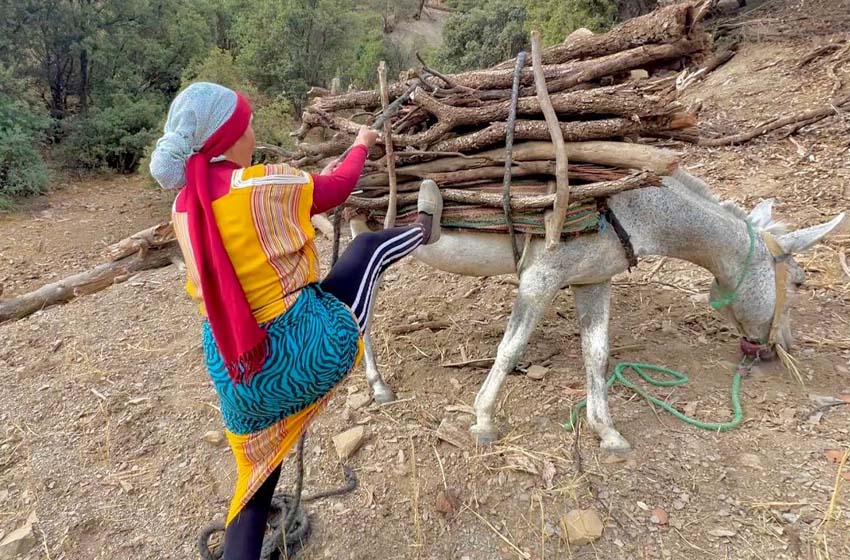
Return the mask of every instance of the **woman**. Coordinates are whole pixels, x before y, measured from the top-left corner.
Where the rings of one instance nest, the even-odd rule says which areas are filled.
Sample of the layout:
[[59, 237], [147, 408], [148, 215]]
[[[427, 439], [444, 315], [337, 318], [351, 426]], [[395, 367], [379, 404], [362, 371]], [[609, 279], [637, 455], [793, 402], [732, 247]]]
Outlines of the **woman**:
[[173, 224], [186, 263], [188, 292], [198, 303], [204, 316], [203, 337], [207, 367], [218, 394], [227, 437], [237, 463], [237, 484], [226, 522], [224, 553], [225, 560], [255, 560], [259, 555], [271, 501], [284, 457], [328, 399], [331, 391], [358, 363], [362, 352], [361, 332], [367, 324], [378, 278], [385, 269], [421, 245], [437, 241], [442, 202], [437, 185], [427, 180], [420, 189], [418, 221], [413, 225], [358, 236], [324, 279], [319, 282], [319, 263], [310, 216], [329, 210], [344, 202], [355, 186], [377, 133], [363, 127], [344, 161], [320, 175], [306, 174], [287, 165], [251, 165], [255, 147], [250, 104], [241, 94], [212, 83], [196, 83], [183, 90], [171, 104], [162, 138], [158, 141], [150, 163], [151, 174], [166, 189], [182, 188], [173, 206]]

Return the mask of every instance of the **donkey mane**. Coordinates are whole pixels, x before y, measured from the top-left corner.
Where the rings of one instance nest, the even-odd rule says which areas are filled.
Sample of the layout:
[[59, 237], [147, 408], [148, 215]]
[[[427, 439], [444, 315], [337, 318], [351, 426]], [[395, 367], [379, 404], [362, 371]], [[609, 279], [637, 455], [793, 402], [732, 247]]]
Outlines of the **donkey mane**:
[[[731, 215], [744, 221], [750, 221], [750, 216], [748, 212], [735, 202], [730, 200], [722, 201], [713, 192], [706, 182], [682, 169], [678, 169], [670, 176], [691, 192], [696, 195], [704, 199], [718, 204]], [[752, 224], [757, 230], [770, 232], [771, 234], [780, 235], [787, 233], [788, 229], [786, 224], [780, 221], [771, 219], [765, 223], [761, 222]]]

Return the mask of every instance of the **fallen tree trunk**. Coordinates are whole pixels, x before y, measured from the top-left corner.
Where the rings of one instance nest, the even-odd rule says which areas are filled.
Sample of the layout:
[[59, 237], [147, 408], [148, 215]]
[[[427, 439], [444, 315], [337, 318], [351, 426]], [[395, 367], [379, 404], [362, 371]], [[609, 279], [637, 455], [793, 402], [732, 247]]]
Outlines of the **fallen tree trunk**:
[[125, 281], [140, 271], [162, 267], [172, 263], [173, 252], [165, 248], [143, 251], [138, 254], [100, 265], [89, 271], [74, 275], [57, 282], [46, 285], [34, 291], [10, 300], [0, 302], [0, 322], [22, 318], [47, 307], [68, 302], [77, 297], [97, 292], [115, 284]]
[[[662, 183], [659, 176], [647, 171], [643, 171], [619, 180], [572, 186], [571, 191], [571, 200], [576, 201], [607, 197], [617, 193], [644, 187], [658, 186]], [[450, 202], [502, 208], [502, 194], [482, 192], [468, 189], [440, 189], [443, 199]], [[540, 210], [552, 207], [556, 197], [556, 193], [543, 195], [511, 195], [511, 209], [518, 211]], [[382, 210], [387, 208], [389, 197], [370, 198], [351, 196], [344, 205], [352, 208], [376, 210]], [[398, 196], [398, 206], [415, 204], [419, 193], [405, 193]]]
[[167, 223], [162, 223], [139, 232], [107, 247], [103, 252], [103, 256], [110, 261], [115, 261], [133, 254], [153, 249], [158, 249], [170, 244], [176, 240], [175, 234], [171, 222]]

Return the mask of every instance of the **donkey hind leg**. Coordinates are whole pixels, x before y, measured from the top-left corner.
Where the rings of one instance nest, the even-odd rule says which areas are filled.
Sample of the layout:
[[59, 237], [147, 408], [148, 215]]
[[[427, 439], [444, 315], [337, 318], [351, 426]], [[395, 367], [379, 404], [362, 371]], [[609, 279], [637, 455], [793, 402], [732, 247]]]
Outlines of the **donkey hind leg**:
[[522, 275], [517, 297], [505, 332], [498, 348], [494, 364], [476, 397], [474, 405], [476, 424], [469, 429], [475, 436], [478, 442], [484, 444], [491, 443], [499, 438], [493, 422], [493, 415], [497, 396], [506, 376], [518, 365], [531, 334], [560, 288], [562, 283], [556, 272], [549, 270], [545, 267], [532, 265]]
[[[389, 386], [383, 379], [379, 371], [372, 343], [371, 330], [371, 325], [374, 314], [373, 312], [378, 298], [376, 297], [372, 299], [368, 313], [368, 320], [363, 333], [364, 349], [364, 356], [366, 376], [369, 385], [374, 399], [378, 404], [385, 404], [396, 400], [395, 394]], [[383, 275], [377, 280], [373, 289], [377, 291], [380, 287]]]
[[609, 410], [605, 377], [607, 371], [609, 351], [609, 325], [611, 290], [610, 282], [578, 286], [572, 286], [581, 330], [582, 350], [587, 376], [587, 419], [590, 426], [601, 439], [601, 449], [623, 452], [630, 450], [630, 443], [615, 429]]

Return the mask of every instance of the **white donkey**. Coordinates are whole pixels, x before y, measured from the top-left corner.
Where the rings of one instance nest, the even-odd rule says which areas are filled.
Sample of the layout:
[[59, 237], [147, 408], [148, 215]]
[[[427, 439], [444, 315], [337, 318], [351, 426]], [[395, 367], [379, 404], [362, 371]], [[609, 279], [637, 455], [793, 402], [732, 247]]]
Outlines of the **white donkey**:
[[[731, 202], [720, 203], [704, 182], [681, 170], [663, 180], [664, 187], [653, 187], [620, 193], [609, 198], [607, 204], [631, 239], [636, 256], [661, 255], [689, 261], [710, 271], [716, 280], [712, 296], [737, 290], [735, 300], [721, 311], [736, 325], [744, 339], [790, 348], [792, 341], [785, 303], [787, 294], [803, 281], [803, 273], [790, 256], [811, 247], [843, 222], [844, 212], [828, 223], [789, 233], [771, 217], [772, 200], [761, 202], [749, 215]], [[480, 442], [489, 443], [498, 438], [493, 419], [497, 394], [506, 377], [519, 362], [531, 334], [559, 289], [572, 287], [581, 329], [582, 350], [587, 376], [587, 422], [601, 439], [601, 448], [616, 451], [629, 450], [630, 444], [614, 427], [607, 400], [606, 374], [609, 354], [609, 321], [612, 277], [626, 270], [629, 265], [622, 242], [610, 226], [595, 234], [584, 235], [564, 241], [556, 250], [546, 251], [542, 238], [531, 242], [521, 276], [518, 294], [494, 363], [475, 400], [476, 424], [470, 429]], [[510, 239], [507, 235], [444, 231], [436, 244], [419, 248], [413, 256], [439, 270], [470, 276], [489, 276], [515, 273]], [[396, 398], [378, 371], [368, 332], [366, 336], [366, 374], [376, 402], [385, 403]], [[365, 231], [366, 223], [359, 217], [349, 223], [354, 235]], [[752, 253], [750, 266], [745, 266], [750, 249]], [[785, 269], [778, 275], [778, 262]]]

